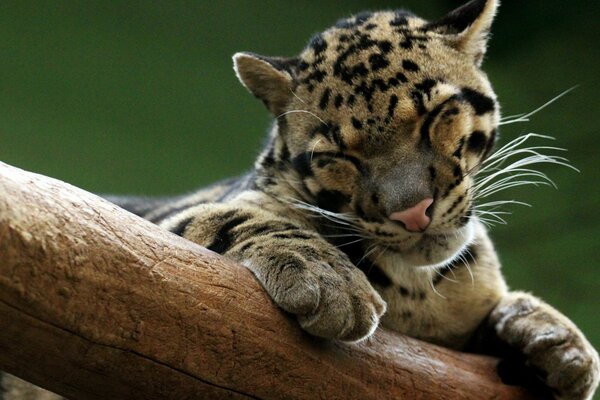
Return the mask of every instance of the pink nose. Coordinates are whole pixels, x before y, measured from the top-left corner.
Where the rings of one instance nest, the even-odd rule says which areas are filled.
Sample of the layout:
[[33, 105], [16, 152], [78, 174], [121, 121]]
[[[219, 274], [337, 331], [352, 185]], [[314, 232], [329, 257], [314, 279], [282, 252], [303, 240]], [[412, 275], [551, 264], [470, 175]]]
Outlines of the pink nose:
[[426, 215], [426, 210], [430, 207], [434, 200], [431, 198], [424, 199], [414, 206], [408, 209], [398, 212], [393, 213], [388, 217], [392, 220], [402, 222], [407, 230], [411, 232], [422, 232], [426, 229], [430, 222], [430, 217]]

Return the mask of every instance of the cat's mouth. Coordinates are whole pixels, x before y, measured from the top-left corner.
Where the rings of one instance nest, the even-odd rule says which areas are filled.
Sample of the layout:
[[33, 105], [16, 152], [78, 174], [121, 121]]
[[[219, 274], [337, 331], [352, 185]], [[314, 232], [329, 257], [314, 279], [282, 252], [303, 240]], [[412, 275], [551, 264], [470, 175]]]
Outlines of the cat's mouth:
[[[427, 231], [417, 233], [391, 234], [390, 230], [375, 230], [369, 229], [372, 243], [383, 250], [383, 252], [391, 252], [402, 259], [405, 264], [416, 267], [441, 267], [452, 261], [461, 254], [464, 250], [471, 242], [474, 236], [474, 230], [473, 223], [466, 223], [464, 226], [450, 230], [446, 232], [431, 231]], [[382, 232], [387, 233], [382, 236]]]

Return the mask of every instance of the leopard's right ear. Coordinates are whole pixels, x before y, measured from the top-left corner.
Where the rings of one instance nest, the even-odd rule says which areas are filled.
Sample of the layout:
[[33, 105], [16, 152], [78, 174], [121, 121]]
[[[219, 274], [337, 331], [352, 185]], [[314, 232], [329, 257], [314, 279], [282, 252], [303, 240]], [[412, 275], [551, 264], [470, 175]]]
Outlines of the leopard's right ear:
[[289, 103], [293, 95], [295, 68], [297, 59], [275, 58], [265, 57], [250, 53], [236, 53], [233, 57], [234, 65], [234, 69], [239, 80], [251, 93], [262, 101], [273, 115], [277, 117], [286, 111], [286, 107]]

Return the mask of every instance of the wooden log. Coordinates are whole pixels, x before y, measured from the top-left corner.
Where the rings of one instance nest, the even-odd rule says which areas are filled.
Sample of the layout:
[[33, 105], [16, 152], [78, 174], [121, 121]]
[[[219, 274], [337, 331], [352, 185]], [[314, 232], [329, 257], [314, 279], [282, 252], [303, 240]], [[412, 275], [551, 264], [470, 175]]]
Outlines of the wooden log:
[[294, 319], [277, 309], [248, 270], [193, 243], [165, 231], [89, 193], [62, 182], [0, 163], [0, 369], [72, 399], [476, 399], [533, 399], [524, 389], [502, 384], [495, 372], [495, 358], [456, 352], [380, 329], [369, 339], [357, 344], [317, 339], [302, 332]]

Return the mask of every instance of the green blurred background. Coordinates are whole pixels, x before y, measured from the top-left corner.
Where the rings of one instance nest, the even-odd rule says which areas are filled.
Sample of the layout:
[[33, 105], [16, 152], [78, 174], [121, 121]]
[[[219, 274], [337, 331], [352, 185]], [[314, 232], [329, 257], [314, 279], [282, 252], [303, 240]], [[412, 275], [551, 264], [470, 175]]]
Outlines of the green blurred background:
[[[405, 7], [432, 19], [462, 2], [446, 0], [299, 2], [233, 0], [184, 2], [178, 1], [67, 2], [15, 1], [0, 4], [0, 160], [22, 168], [55, 177], [94, 192], [109, 193], [168, 194], [181, 192], [250, 169], [270, 121], [265, 109], [238, 84], [231, 67], [231, 54], [244, 49], [268, 55], [295, 55], [312, 34], [332, 24], [338, 18], [360, 10]], [[569, 148], [569, 157], [581, 173], [558, 167], [544, 168], [560, 188], [527, 188], [504, 193], [502, 197], [529, 201], [534, 208], [515, 207], [507, 226], [497, 226], [493, 232], [511, 288], [528, 290], [544, 298], [571, 317], [600, 348], [599, 300], [600, 282], [599, 232], [600, 166], [597, 155], [600, 120], [599, 100], [600, 30], [598, 24], [600, 3], [586, 0], [503, 1], [485, 66], [502, 103], [505, 115], [530, 111], [576, 84], [578, 89], [534, 117], [530, 123], [505, 126], [501, 131], [501, 144], [522, 133], [535, 132], [556, 136], [556, 145]]]

